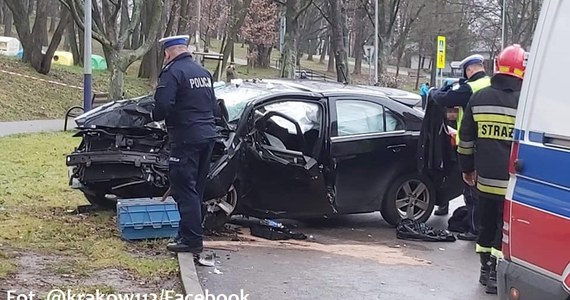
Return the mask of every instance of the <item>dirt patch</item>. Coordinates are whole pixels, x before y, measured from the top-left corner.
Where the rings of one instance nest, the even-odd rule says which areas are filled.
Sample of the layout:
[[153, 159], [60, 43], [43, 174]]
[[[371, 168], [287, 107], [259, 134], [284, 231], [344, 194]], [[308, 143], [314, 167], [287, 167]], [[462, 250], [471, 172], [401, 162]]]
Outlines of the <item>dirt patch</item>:
[[204, 243], [206, 248], [231, 251], [237, 251], [241, 248], [246, 247], [260, 247], [275, 248], [304, 251], [318, 251], [326, 253], [353, 257], [356, 258], [370, 260], [380, 264], [391, 265], [430, 265], [429, 261], [423, 259], [407, 256], [403, 249], [395, 248], [384, 245], [354, 244], [323, 244], [311, 241], [299, 241], [295, 240], [279, 241], [268, 240], [252, 236], [248, 229], [242, 229], [244, 233], [240, 235], [240, 241], [229, 241], [225, 240], [219, 241], [205, 241]]
[[94, 292], [97, 288], [102, 292], [129, 292], [146, 293], [157, 292], [163, 289], [173, 290], [177, 292], [182, 291], [177, 277], [169, 278], [155, 278], [151, 280], [142, 280], [123, 270], [112, 268], [88, 271], [82, 270], [78, 272], [74, 268], [74, 257], [35, 253], [14, 253], [16, 267], [15, 272], [0, 282], [0, 293], [4, 292], [3, 289], [17, 291], [23, 293], [31, 291], [41, 295], [55, 288], [73, 290], [77, 292]]

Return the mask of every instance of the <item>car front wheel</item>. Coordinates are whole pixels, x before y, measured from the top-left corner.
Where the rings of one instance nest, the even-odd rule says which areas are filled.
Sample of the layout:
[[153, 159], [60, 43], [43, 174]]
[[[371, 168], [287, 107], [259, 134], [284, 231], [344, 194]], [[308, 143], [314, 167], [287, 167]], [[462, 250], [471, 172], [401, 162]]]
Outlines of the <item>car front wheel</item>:
[[384, 199], [382, 206], [381, 213], [384, 219], [390, 224], [395, 226], [403, 219], [410, 219], [425, 223], [431, 215], [435, 204], [435, 190], [432, 183], [424, 177], [412, 174], [410, 174], [398, 178], [392, 183]]
[[238, 203], [238, 191], [233, 184], [229, 190], [227, 194], [223, 197], [215, 199], [205, 200], [205, 211], [204, 228], [207, 230], [219, 230], [228, 222], [236, 208]]

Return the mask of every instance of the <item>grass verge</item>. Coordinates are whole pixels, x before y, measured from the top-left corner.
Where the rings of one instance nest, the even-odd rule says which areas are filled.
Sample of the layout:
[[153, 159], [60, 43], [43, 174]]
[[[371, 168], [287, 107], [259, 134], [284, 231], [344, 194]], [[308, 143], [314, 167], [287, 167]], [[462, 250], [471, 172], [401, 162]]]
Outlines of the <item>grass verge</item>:
[[[86, 203], [81, 194], [67, 187], [67, 169], [65, 165], [65, 156], [79, 143], [79, 139], [72, 137], [70, 133], [43, 133], [28, 135], [18, 135], [0, 138], [0, 226], [0, 254], [10, 249], [16, 252], [35, 252], [66, 257], [66, 264], [52, 267], [54, 272], [70, 273], [76, 276], [86, 276], [94, 271], [109, 268], [125, 270], [139, 278], [154, 278], [173, 275], [177, 272], [177, 260], [173, 257], [164, 255], [165, 240], [135, 243], [127, 243], [122, 241], [117, 230], [114, 214], [110, 212], [78, 215], [71, 212], [78, 205]], [[0, 278], [6, 277], [9, 273], [14, 271], [15, 262], [12, 258], [0, 256]]]
[[[66, 110], [73, 105], [81, 105], [83, 94], [82, 89], [58, 85], [44, 81], [0, 72], [0, 117], [0, 121], [7, 121], [63, 118]], [[0, 70], [12, 72], [45, 80], [53, 81], [70, 85], [81, 87], [83, 79], [82, 68], [75, 66], [67, 66], [53, 65], [52, 69], [48, 75], [39, 74], [33, 68], [17, 59], [0, 55]], [[125, 81], [125, 92], [128, 97], [138, 96], [149, 92], [150, 87], [146, 79], [137, 78], [136, 76], [127, 75]], [[110, 75], [109, 71], [93, 71], [93, 90], [100, 92], [107, 92]]]

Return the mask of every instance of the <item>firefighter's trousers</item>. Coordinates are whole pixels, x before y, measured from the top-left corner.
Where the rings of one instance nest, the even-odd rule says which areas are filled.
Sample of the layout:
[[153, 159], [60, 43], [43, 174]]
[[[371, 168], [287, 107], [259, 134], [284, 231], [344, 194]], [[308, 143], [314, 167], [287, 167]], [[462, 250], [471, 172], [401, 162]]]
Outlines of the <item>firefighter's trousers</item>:
[[481, 253], [489, 253], [494, 256], [500, 258], [502, 257], [501, 247], [502, 243], [503, 215], [503, 209], [504, 201], [486, 197], [484, 194], [479, 194], [479, 215], [480, 219], [479, 228], [479, 234], [476, 246], [476, 252]]

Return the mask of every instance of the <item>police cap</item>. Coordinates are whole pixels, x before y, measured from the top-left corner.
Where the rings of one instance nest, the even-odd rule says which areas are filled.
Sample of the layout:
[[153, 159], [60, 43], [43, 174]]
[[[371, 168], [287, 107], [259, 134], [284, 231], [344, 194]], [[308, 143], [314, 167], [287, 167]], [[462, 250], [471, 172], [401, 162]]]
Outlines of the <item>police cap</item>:
[[463, 59], [460, 63], [460, 67], [462, 68], [464, 76], [466, 77], [466, 70], [468, 66], [475, 64], [481, 64], [484, 62], [484, 58], [482, 55], [478, 54], [473, 54], [475, 55], [471, 55]]
[[188, 44], [189, 39], [189, 35], [177, 35], [179, 36], [175, 36], [165, 37], [159, 40], [159, 44], [160, 44], [163, 50], [170, 47], [177, 45], [182, 45], [187, 46]]

